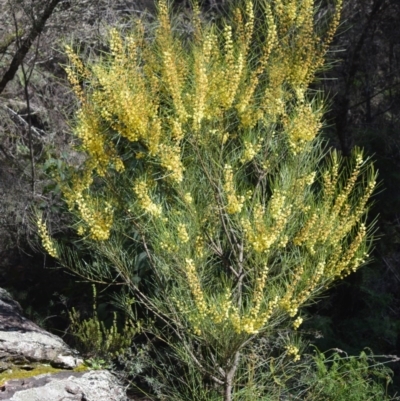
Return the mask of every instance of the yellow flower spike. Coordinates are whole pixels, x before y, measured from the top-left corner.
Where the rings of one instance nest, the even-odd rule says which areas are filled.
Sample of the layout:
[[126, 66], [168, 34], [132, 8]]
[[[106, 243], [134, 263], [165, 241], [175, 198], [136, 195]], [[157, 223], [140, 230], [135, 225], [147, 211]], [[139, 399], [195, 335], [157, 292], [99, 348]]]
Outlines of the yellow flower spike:
[[246, 141], [244, 143], [244, 151], [243, 155], [241, 159], [241, 163], [246, 163], [252, 161], [257, 154], [261, 149], [262, 146], [261, 143], [254, 145], [250, 142]]
[[182, 97], [181, 88], [182, 77], [180, 77], [176, 62], [175, 55], [170, 52], [172, 51], [163, 51], [163, 63], [164, 65], [163, 72], [165, 76], [165, 83], [171, 95], [173, 102], [174, 107], [177, 114], [181, 122], [185, 122], [187, 118], [188, 114], [186, 111]]
[[151, 215], [156, 217], [160, 217], [162, 213], [162, 209], [160, 205], [155, 204], [151, 199], [148, 193], [148, 189], [147, 185], [145, 181], [137, 181], [133, 189], [138, 199], [140, 205], [143, 210]]
[[293, 115], [288, 121], [285, 126], [293, 153], [298, 153], [303, 147], [307, 143], [314, 139], [322, 126], [320, 113], [313, 111], [310, 104], [300, 103]]
[[253, 2], [248, 0], [246, 3], [245, 8], [246, 20], [244, 32], [245, 34], [245, 47], [246, 51], [245, 53], [246, 55], [248, 49], [249, 49], [250, 42], [252, 38], [254, 29], [254, 23], [255, 19], [254, 12], [254, 7]]
[[293, 357], [294, 362], [296, 362], [300, 360], [301, 358], [299, 352], [300, 352], [298, 348], [294, 345], [290, 344], [292, 345], [288, 345], [285, 347], [287, 351], [287, 354]]
[[191, 196], [190, 192], [186, 192], [188, 193], [185, 193], [183, 198], [185, 202], [185, 203], [190, 204], [192, 204], [193, 200], [192, 196]]
[[242, 209], [245, 200], [245, 196], [238, 196], [236, 193], [233, 180], [233, 173], [231, 165], [225, 165], [224, 170], [224, 175], [225, 181], [224, 188], [226, 195], [227, 206], [226, 209], [229, 214], [234, 214], [239, 213]]
[[36, 222], [36, 223], [38, 230], [39, 237], [41, 238], [42, 245], [43, 247], [49, 255], [55, 258], [59, 257], [57, 249], [56, 249], [54, 241], [52, 239], [49, 234], [46, 226], [45, 223], [43, 223], [41, 218], [39, 217]]
[[174, 181], [178, 183], [182, 181], [183, 177], [184, 167], [181, 160], [181, 150], [178, 145], [172, 146], [161, 144], [159, 147], [159, 154], [161, 166], [165, 168], [169, 174], [170, 178]]
[[196, 238], [195, 245], [195, 249], [197, 256], [201, 257], [204, 256], [204, 238], [200, 235], [199, 234]]
[[278, 241], [280, 247], [285, 247], [288, 240], [287, 235], [282, 235], [282, 232], [291, 214], [292, 206], [286, 203], [286, 196], [285, 192], [276, 189], [270, 200], [269, 205], [268, 214], [273, 220], [273, 224], [269, 226], [267, 225], [264, 217], [266, 214], [264, 207], [259, 204], [254, 206], [253, 213], [253, 218], [251, 222], [247, 219], [241, 221], [246, 240], [257, 253], [268, 252], [272, 245]]
[[185, 267], [184, 267], [188, 282], [190, 288], [199, 314], [202, 319], [207, 316], [208, 308], [205, 301], [204, 296], [199, 279], [197, 275], [196, 268], [193, 259], [186, 258], [185, 263]]
[[205, 116], [207, 94], [209, 82], [207, 75], [207, 62], [204, 53], [202, 54], [196, 54], [195, 59], [195, 64], [194, 68], [195, 76], [195, 89], [193, 113], [193, 128], [196, 133], [200, 129], [202, 121]]
[[297, 317], [293, 323], [293, 327], [296, 331], [299, 328], [303, 321], [303, 318], [299, 317]]
[[113, 222], [113, 211], [111, 205], [106, 202], [102, 205], [96, 204], [95, 200], [81, 194], [78, 194], [75, 201], [81, 218], [87, 225], [92, 239], [99, 241], [108, 240]]
[[175, 141], [178, 142], [182, 140], [184, 136], [184, 132], [183, 131], [181, 122], [177, 120], [173, 120], [171, 130], [172, 128], [172, 136]]
[[117, 64], [123, 62], [124, 48], [122, 39], [118, 31], [115, 28], [110, 30], [110, 39], [109, 43], [110, 43], [111, 54], [115, 57], [115, 61]]
[[180, 224], [178, 225], [178, 229], [177, 231], [179, 240], [183, 243], [187, 243], [189, 240], [189, 236], [185, 225], [184, 224]]

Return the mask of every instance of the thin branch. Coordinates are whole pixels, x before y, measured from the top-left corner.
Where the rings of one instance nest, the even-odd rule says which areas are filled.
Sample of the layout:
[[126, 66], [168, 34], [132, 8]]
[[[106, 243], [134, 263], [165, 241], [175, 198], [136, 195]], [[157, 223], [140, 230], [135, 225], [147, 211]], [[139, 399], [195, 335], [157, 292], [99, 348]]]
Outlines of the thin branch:
[[[216, 184], [210, 175], [208, 170], [204, 164], [204, 162], [201, 157], [198, 147], [193, 144], [193, 147], [197, 153], [198, 159], [209, 182], [210, 182], [211, 186], [215, 188], [214, 194], [216, 202], [218, 208], [218, 212], [224, 231], [229, 242], [230, 247], [234, 252], [236, 257], [236, 250], [230, 236], [230, 231], [226, 225], [225, 219], [222, 212], [222, 207], [219, 207], [223, 204], [222, 200], [222, 196], [220, 187]], [[229, 267], [236, 277], [238, 277], [238, 272], [235, 271], [233, 267], [229, 263]]]
[[400, 82], [398, 82], [393, 84], [389, 87], [385, 87], [382, 89], [374, 93], [368, 97], [363, 99], [363, 100], [353, 105], [350, 105], [348, 109], [352, 109], [357, 107], [371, 100], [382, 93], [388, 90], [388, 89], [392, 89], [397, 86], [400, 85]]
[[[32, 196], [35, 196], [36, 170], [35, 172], [35, 161], [33, 145], [32, 130], [32, 125], [31, 112], [29, 90], [28, 91], [30, 79], [34, 70], [35, 62], [28, 73], [25, 68], [24, 64], [22, 61], [21, 66], [24, 82], [24, 95], [26, 103], [27, 111], [28, 136], [30, 157], [31, 171], [31, 184]], [[20, 38], [18, 34], [18, 24], [16, 16], [14, 10], [13, 10], [12, 14], [14, 22], [15, 29], [18, 47], [20, 47]], [[38, 59], [37, 58], [39, 47], [39, 41], [38, 39], [35, 52], [34, 59]]]
[[389, 262], [387, 258], [383, 256], [381, 256], [385, 264], [389, 269], [397, 280], [400, 282], [400, 278], [396, 271], [393, 267]]
[[[154, 303], [137, 287], [137, 285], [132, 283], [132, 288], [137, 294], [142, 303], [156, 316], [165, 323], [167, 327], [171, 328], [181, 342], [181, 343], [192, 359], [193, 361], [203, 373], [207, 374], [213, 380], [218, 384], [223, 385], [224, 381], [221, 380], [209, 372], [204, 367], [188, 346], [186, 342], [178, 329], [171, 323], [169, 319], [165, 318]], [[176, 320], [175, 323], [179, 323]]]
[[47, 5], [42, 14], [41, 17], [34, 21], [33, 25], [27, 37], [22, 41], [20, 46], [13, 57], [9, 67], [0, 82], [0, 95], [4, 90], [9, 81], [13, 79], [19, 67], [23, 61], [25, 57], [29, 51], [33, 43], [38, 36], [43, 30], [45, 26], [46, 22], [52, 14], [55, 8], [61, 0], [51, 0]]

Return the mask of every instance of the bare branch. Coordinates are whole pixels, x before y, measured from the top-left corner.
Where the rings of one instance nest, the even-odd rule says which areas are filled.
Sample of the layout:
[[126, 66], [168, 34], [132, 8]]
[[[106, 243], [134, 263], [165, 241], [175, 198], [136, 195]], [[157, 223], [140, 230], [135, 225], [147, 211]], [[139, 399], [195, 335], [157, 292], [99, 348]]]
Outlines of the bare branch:
[[19, 67], [30, 49], [32, 44], [43, 30], [48, 19], [52, 14], [55, 8], [61, 0], [51, 0], [47, 5], [40, 18], [34, 22], [33, 26], [27, 37], [21, 42], [21, 45], [16, 52], [12, 60], [8, 69], [0, 82], [0, 95], [4, 90], [9, 81], [13, 79]]

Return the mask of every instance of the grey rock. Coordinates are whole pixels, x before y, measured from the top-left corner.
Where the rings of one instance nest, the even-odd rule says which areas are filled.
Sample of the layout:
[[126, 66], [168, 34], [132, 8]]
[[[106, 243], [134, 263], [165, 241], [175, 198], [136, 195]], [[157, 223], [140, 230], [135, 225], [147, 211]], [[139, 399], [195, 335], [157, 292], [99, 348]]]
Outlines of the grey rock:
[[81, 364], [83, 361], [74, 350], [67, 346], [62, 339], [49, 333], [22, 315], [22, 310], [18, 302], [14, 301], [8, 292], [0, 288], [0, 370], [4, 370], [9, 366], [17, 364], [26, 364], [30, 362], [49, 363], [54, 367], [71, 369]]
[[55, 374], [41, 375], [27, 379], [21, 380], [9, 380], [0, 390], [0, 400], [15, 401], [127, 401], [128, 399], [124, 389], [110, 372], [102, 370], [81, 373], [69, 372], [63, 372]]
[[[0, 372], [20, 366], [30, 370], [37, 364], [49, 364], [54, 367], [72, 369], [84, 362], [77, 353], [69, 347], [60, 338], [47, 332], [28, 319], [23, 316], [21, 307], [10, 295], [7, 291], [0, 288]], [[67, 371], [56, 373], [33, 376], [29, 378], [8, 380], [0, 386], [0, 400], [19, 401], [124, 401], [128, 400], [125, 389], [110, 372], [103, 370], [96, 371], [78, 372]]]
[[11, 295], [5, 290], [1, 288], [0, 289], [0, 308], [4, 308], [4, 309], [14, 313], [22, 313], [22, 309], [19, 303], [13, 299]]

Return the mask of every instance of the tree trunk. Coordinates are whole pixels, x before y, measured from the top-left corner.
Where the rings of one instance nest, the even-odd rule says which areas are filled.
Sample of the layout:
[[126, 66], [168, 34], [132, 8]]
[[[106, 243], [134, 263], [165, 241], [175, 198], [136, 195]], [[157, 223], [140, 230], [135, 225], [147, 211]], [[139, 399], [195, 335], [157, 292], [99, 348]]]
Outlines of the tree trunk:
[[233, 380], [235, 376], [239, 363], [240, 358], [240, 354], [238, 350], [234, 355], [233, 359], [233, 363], [230, 367], [229, 370], [226, 370], [224, 386], [224, 401], [232, 401]]

